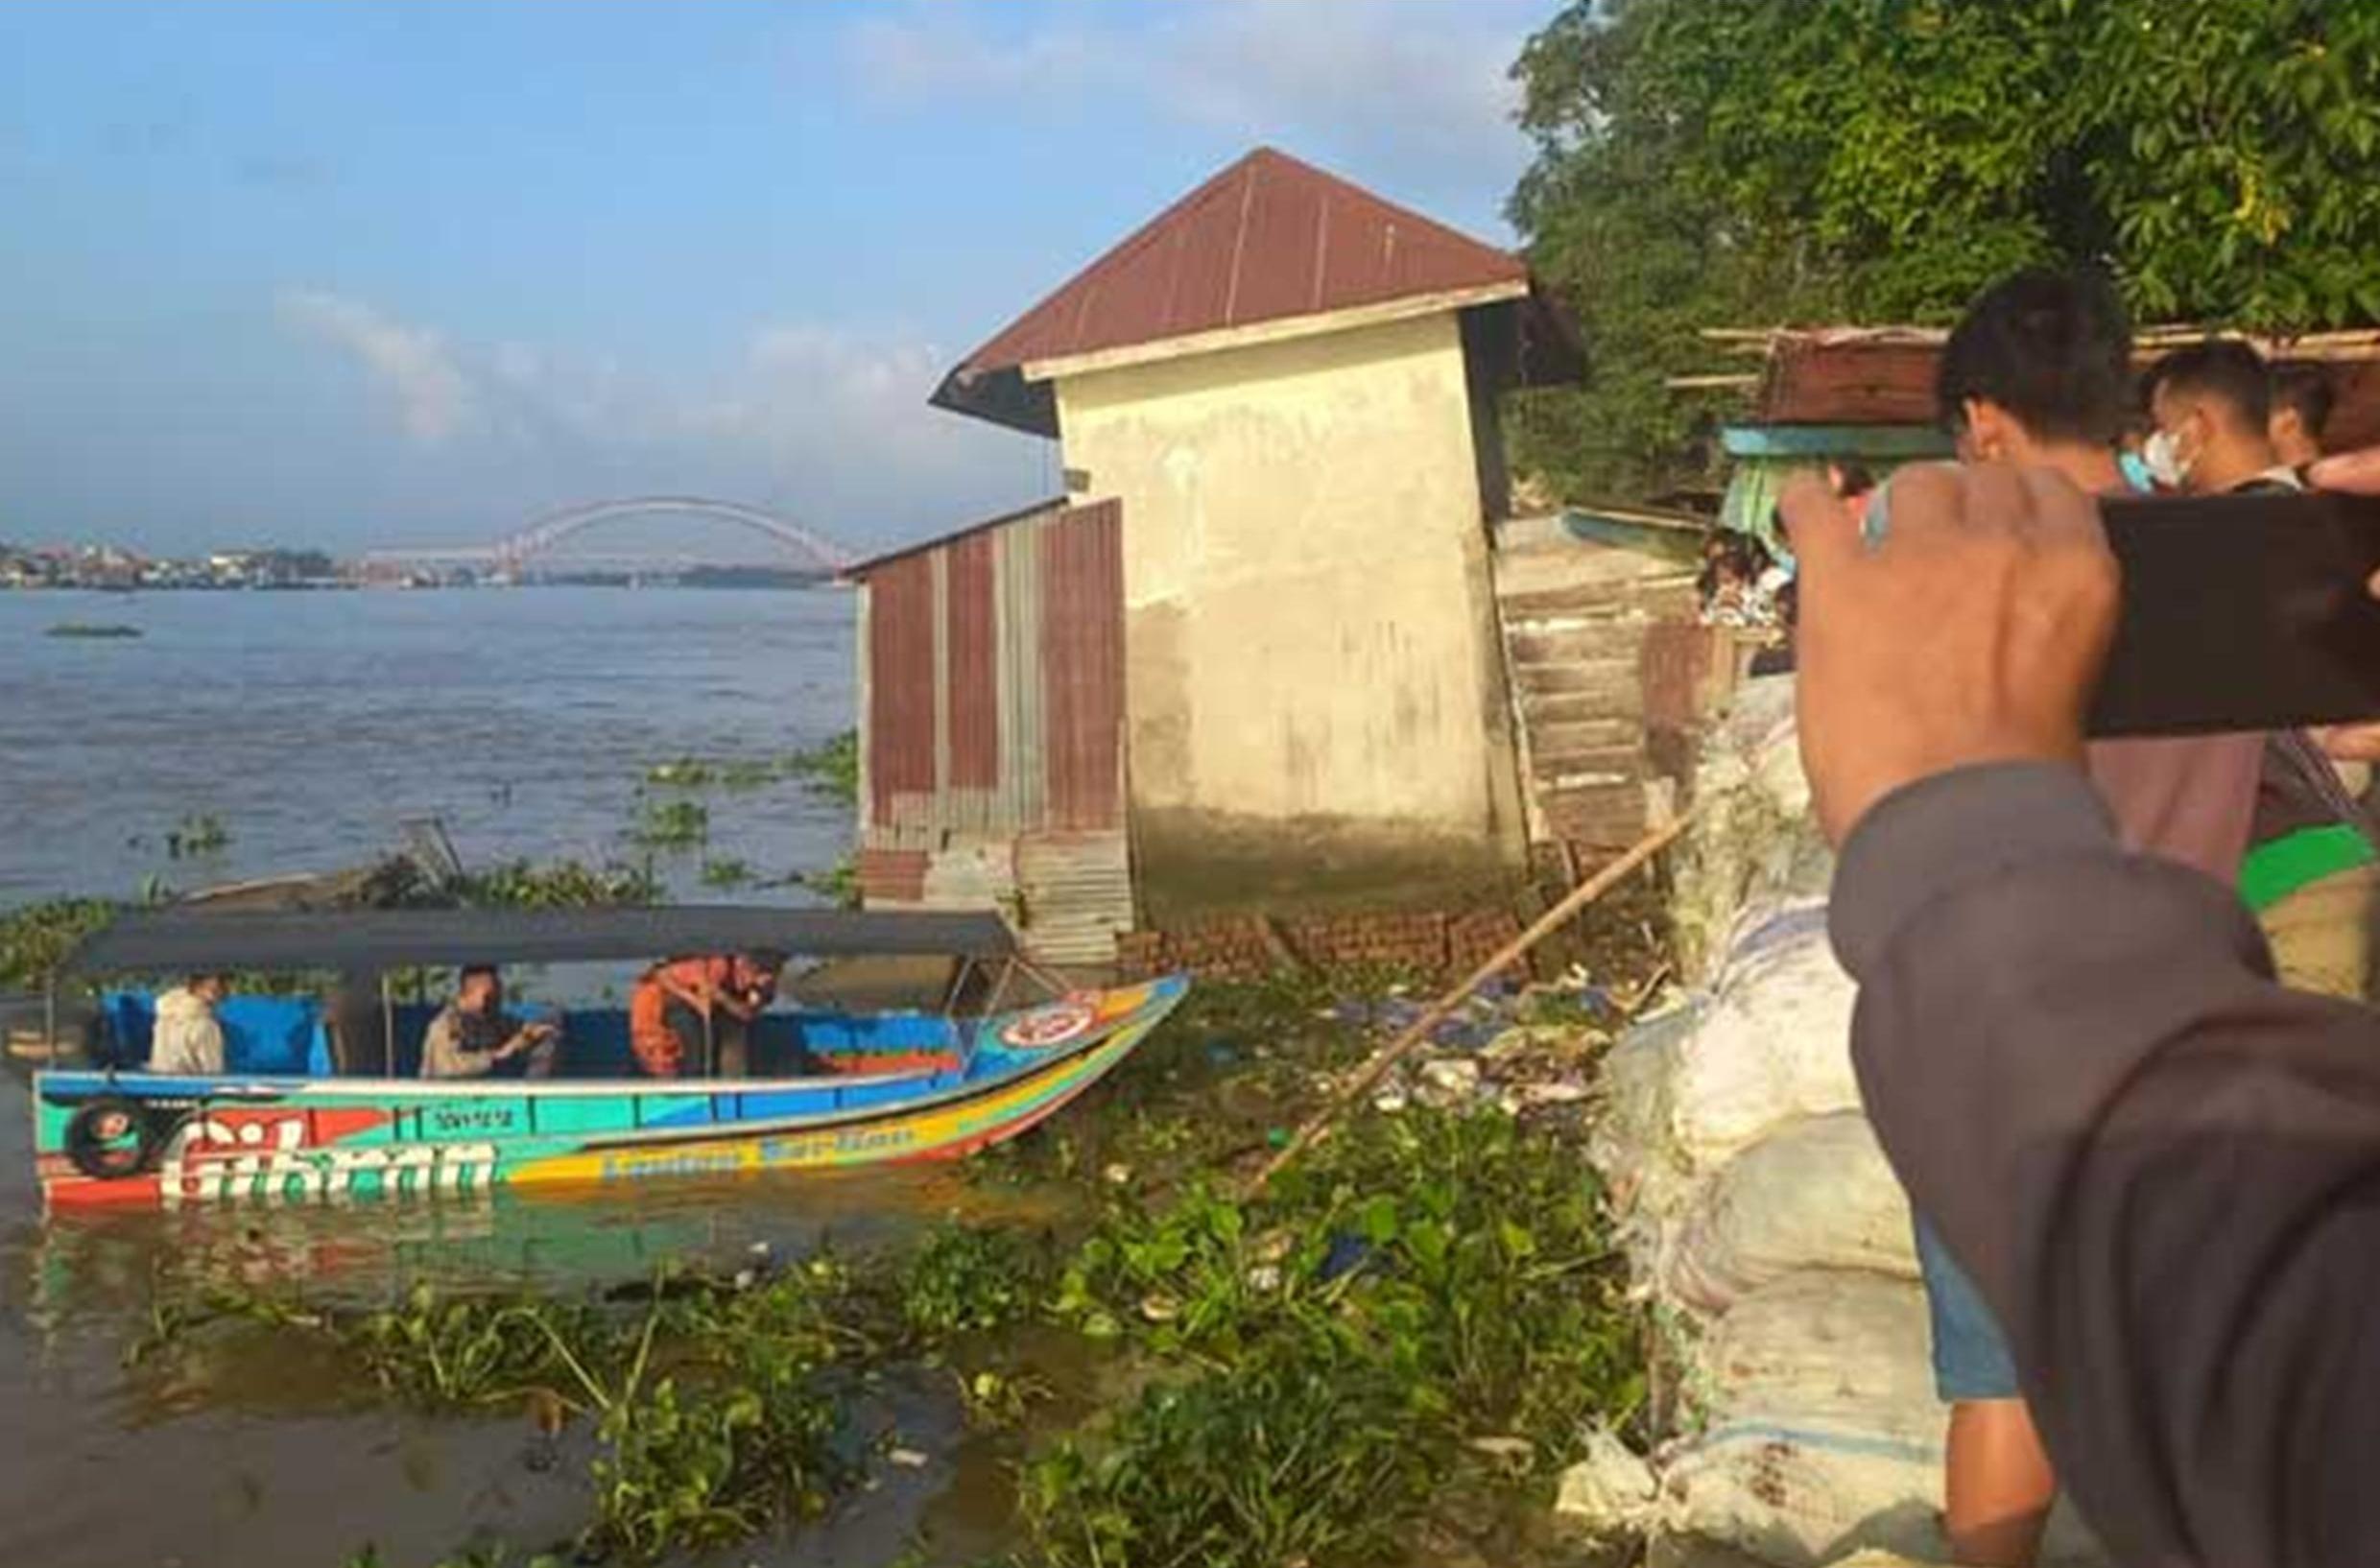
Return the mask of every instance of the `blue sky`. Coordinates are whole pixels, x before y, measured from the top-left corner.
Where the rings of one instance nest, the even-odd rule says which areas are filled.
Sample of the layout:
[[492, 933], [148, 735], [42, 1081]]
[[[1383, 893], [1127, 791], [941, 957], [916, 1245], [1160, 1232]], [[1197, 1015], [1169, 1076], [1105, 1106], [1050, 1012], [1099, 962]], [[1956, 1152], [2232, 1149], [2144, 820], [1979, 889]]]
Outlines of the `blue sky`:
[[1254, 143], [1267, 140], [1488, 239], [1509, 241], [1500, 205], [1526, 158], [1505, 69], [1556, 0], [955, 0], [912, 4], [586, 0], [574, 4], [15, 4], [0, 19], [0, 539], [112, 538], [155, 551], [266, 539], [331, 546], [482, 540], [550, 506], [610, 495], [688, 490], [775, 507], [859, 545], [916, 536], [1046, 491], [1054, 464], [1044, 443], [925, 408], [941, 369], [1155, 209]]

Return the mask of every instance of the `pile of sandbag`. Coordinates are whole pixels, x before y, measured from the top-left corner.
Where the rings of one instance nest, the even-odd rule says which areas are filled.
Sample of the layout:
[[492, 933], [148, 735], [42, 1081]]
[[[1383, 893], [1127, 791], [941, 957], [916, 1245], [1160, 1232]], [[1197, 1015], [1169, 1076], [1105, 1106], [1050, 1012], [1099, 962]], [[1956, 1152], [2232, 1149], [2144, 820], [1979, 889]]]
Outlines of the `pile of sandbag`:
[[[1678, 866], [1676, 909], [1690, 988], [1681, 1003], [1634, 1031], [1607, 1057], [1593, 1156], [1608, 1186], [1638, 1286], [1658, 1325], [1666, 1442], [1651, 1456], [1650, 1487], [1613, 1524], [1711, 1539], [1777, 1565], [1826, 1564], [1871, 1547], [1929, 1559], [1947, 1556], [1939, 1530], [1944, 1413], [1933, 1394], [1927, 1322], [1905, 1200], [1862, 1113], [1847, 1045], [1855, 987], [1834, 960], [1824, 922], [1830, 860], [1811, 820], [1791, 723], [1790, 681], [1753, 682], [1708, 744], [1697, 785], [1703, 816]], [[2053, 1531], [2051, 1560], [2075, 1560], [2089, 1548], [2066, 1528]], [[1581, 1483], [1582, 1498], [1615, 1491]]]

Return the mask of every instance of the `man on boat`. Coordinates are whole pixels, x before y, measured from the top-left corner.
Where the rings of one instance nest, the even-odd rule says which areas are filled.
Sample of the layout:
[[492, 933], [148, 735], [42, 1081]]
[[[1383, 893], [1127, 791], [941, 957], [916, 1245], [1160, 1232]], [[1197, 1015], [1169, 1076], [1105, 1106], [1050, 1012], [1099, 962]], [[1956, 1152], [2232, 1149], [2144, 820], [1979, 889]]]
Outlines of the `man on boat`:
[[157, 1074], [191, 1077], [220, 1076], [226, 1068], [225, 1040], [215, 1010], [227, 991], [227, 983], [222, 975], [195, 975], [159, 996], [148, 1067]]
[[457, 995], [432, 1021], [423, 1039], [421, 1076], [426, 1079], [454, 1079], [494, 1076], [546, 1078], [555, 1070], [559, 1030], [547, 1022], [527, 1022], [504, 1011], [502, 981], [494, 966], [473, 965], [459, 971]]
[[773, 1000], [781, 958], [757, 955], [688, 957], [655, 965], [641, 978], [631, 997], [631, 1049], [638, 1070], [650, 1078], [681, 1077], [689, 1056], [707, 1072], [740, 1078], [749, 1072], [748, 1027]]

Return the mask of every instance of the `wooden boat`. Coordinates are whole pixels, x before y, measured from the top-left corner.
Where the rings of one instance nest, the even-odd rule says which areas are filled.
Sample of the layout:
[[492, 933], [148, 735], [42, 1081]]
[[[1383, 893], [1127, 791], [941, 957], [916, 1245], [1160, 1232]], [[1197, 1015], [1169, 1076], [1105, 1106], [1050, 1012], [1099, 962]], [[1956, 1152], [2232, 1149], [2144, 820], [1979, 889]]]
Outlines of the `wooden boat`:
[[[96, 1066], [34, 1075], [36, 1172], [49, 1204], [170, 1206], [234, 1200], [324, 1200], [957, 1157], [1015, 1135], [1051, 1115], [1119, 1064], [1182, 998], [1187, 983], [1177, 976], [1104, 990], [1060, 991], [1030, 1006], [1003, 1006], [1013, 974], [1031, 971], [997, 917], [678, 907], [591, 911], [381, 911], [341, 915], [166, 912], [128, 916], [89, 938], [67, 962], [65, 973], [174, 975], [211, 971], [379, 973], [426, 964], [589, 962], [700, 953], [771, 951], [807, 956], [949, 954], [958, 970], [940, 1010], [854, 1013], [802, 1009], [763, 1014], [750, 1036], [752, 1062], [799, 1061], [801, 1075], [659, 1080], [634, 1076], [624, 1010], [576, 1008], [559, 1013], [562, 1065], [552, 1079], [427, 1081], [412, 1075], [432, 1007], [397, 1005], [382, 983], [380, 1011], [392, 1058], [372, 1077], [337, 1072], [321, 1005], [312, 997], [237, 995], [220, 1005], [227, 1071], [200, 1079], [146, 1072], [148, 993], [123, 990], [103, 996]], [[956, 1006], [972, 983], [990, 994], [972, 1015]]]

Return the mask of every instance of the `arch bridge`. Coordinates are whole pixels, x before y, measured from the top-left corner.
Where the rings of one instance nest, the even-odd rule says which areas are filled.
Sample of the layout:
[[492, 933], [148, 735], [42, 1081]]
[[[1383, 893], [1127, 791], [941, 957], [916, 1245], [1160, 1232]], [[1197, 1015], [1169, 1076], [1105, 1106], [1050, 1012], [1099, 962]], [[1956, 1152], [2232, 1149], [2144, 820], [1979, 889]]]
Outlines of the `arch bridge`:
[[489, 545], [443, 549], [381, 550], [368, 553], [367, 562], [393, 565], [434, 562], [476, 563], [499, 572], [512, 572], [582, 532], [610, 520], [633, 515], [677, 514], [726, 520], [770, 538], [804, 563], [839, 573], [859, 558], [854, 551], [797, 521], [752, 506], [693, 495], [654, 494], [581, 503], [544, 513]]

